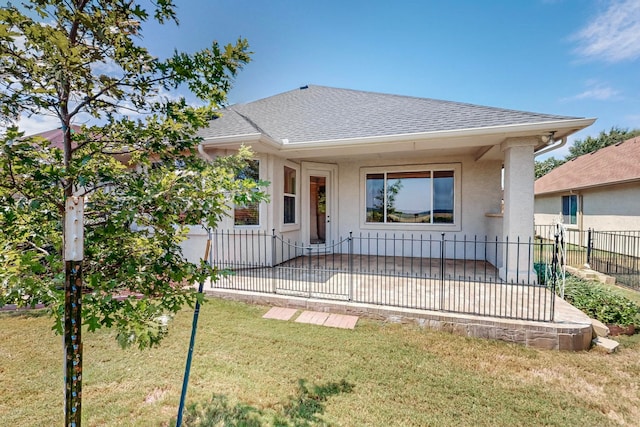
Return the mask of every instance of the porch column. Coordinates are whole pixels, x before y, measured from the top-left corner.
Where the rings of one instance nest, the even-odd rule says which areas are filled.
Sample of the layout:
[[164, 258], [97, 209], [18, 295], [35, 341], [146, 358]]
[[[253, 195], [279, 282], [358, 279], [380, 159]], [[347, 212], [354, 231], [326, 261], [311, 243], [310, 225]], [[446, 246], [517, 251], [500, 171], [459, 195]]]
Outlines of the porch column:
[[[534, 226], [534, 147], [540, 141], [535, 137], [526, 137], [522, 138], [509, 138], [502, 143], [501, 148], [504, 153], [504, 188], [503, 241], [509, 240], [509, 247], [503, 247], [503, 261], [500, 270], [500, 276], [510, 282], [519, 282], [532, 280], [536, 277], [533, 271], [533, 253], [528, 245], [529, 239], [533, 240]], [[521, 244], [517, 245], [519, 237]]]

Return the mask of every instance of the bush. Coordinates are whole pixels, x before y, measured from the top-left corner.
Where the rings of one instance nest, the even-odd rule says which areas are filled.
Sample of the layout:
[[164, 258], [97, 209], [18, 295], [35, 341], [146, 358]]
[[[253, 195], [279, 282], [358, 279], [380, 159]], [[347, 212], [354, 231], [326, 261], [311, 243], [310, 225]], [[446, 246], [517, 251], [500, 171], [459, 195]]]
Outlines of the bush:
[[619, 294], [612, 290], [594, 282], [589, 282], [568, 275], [565, 284], [565, 300], [591, 317], [604, 323], [622, 326], [640, 325], [640, 306], [633, 301]]

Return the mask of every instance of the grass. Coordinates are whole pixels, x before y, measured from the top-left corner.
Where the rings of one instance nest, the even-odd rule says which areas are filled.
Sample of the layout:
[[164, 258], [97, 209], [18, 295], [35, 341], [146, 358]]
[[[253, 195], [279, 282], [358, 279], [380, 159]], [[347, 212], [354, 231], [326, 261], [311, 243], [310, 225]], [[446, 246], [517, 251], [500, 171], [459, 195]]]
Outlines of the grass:
[[[413, 426], [567, 426], [635, 424], [640, 417], [640, 340], [637, 336], [620, 338], [622, 348], [611, 356], [595, 349], [588, 352], [575, 353], [535, 350], [500, 342], [462, 337], [406, 325], [361, 319], [355, 330], [343, 330], [260, 318], [269, 308], [212, 299], [202, 307], [189, 387], [188, 404], [224, 412], [219, 425], [241, 425], [240, 417], [254, 416], [258, 425], [276, 424], [278, 420], [296, 425], [371, 426], [384, 425]], [[176, 416], [189, 337], [192, 312], [184, 311], [174, 319], [169, 336], [160, 348], [146, 351], [119, 349], [110, 330], [84, 335], [83, 424], [91, 426], [165, 426]], [[0, 314], [0, 417], [4, 425], [36, 426], [61, 424], [63, 408], [61, 338], [50, 332], [51, 319], [43, 314]]]

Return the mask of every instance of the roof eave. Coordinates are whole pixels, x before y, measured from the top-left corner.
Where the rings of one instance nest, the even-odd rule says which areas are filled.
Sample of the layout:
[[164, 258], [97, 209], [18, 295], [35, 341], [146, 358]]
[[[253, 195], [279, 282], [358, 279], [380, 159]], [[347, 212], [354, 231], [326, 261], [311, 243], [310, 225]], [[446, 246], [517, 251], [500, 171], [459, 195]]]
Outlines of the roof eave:
[[[530, 123], [447, 130], [388, 135], [308, 141], [288, 142], [279, 141], [260, 133], [255, 133], [203, 138], [203, 146], [233, 146], [243, 144], [264, 143], [271, 148], [281, 151], [334, 147], [346, 147], [358, 145], [423, 140], [464, 138], [494, 135], [500, 135], [504, 137], [534, 135], [553, 131], [555, 139], [565, 137], [590, 125], [597, 119], [594, 118], [583, 118], [579, 119], [567, 119]], [[542, 149], [544, 145], [535, 148]]]
[[588, 185], [585, 185], [567, 188], [547, 190], [543, 192], [534, 192], [534, 196], [544, 196], [570, 192], [579, 191], [596, 188], [632, 183], [636, 182], [640, 182], [640, 177], [636, 177], [636, 178], [607, 182]]

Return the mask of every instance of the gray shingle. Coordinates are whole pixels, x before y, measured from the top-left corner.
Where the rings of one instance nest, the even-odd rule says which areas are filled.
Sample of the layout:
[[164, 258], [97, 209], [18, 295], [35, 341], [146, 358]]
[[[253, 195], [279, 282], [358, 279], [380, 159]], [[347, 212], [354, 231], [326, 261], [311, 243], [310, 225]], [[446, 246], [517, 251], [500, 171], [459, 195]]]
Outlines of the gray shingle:
[[221, 137], [252, 133], [262, 133], [278, 141], [285, 139], [292, 143], [317, 141], [457, 130], [577, 119], [570, 117], [512, 110], [447, 101], [377, 93], [310, 85], [304, 88], [297, 89], [246, 104], [237, 104], [222, 110], [222, 117], [212, 120], [209, 127], [199, 134], [205, 138]]

